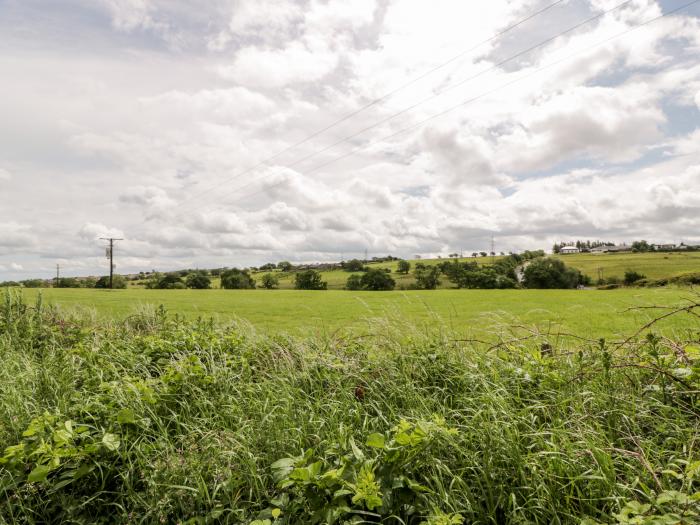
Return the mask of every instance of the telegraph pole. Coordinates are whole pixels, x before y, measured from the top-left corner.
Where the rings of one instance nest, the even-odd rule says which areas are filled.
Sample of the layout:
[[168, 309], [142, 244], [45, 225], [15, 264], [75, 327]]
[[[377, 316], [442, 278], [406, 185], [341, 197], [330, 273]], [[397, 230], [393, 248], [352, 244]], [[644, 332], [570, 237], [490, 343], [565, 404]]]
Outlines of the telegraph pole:
[[491, 237], [491, 252], [492, 264], [496, 263], [495, 262], [495, 250], [494, 246], [495, 242], [493, 234]]
[[117, 241], [124, 240], [121, 238], [100, 238], [101, 240], [105, 240], [109, 242], [109, 246], [107, 249], [106, 257], [110, 260], [109, 286], [110, 289], [113, 289], [113, 272], [114, 268], [113, 259], [113, 254], [114, 242]]
[[60, 264], [56, 264], [56, 282], [55, 287], [57, 288], [59, 287], [60, 279]]

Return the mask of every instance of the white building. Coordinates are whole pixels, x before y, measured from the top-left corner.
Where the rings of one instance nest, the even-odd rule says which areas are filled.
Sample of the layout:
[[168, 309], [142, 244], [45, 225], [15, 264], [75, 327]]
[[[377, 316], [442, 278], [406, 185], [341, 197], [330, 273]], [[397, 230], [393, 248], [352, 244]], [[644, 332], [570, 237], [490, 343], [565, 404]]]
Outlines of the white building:
[[580, 253], [580, 249], [575, 246], [564, 246], [560, 248], [560, 253], [563, 254], [569, 254]]

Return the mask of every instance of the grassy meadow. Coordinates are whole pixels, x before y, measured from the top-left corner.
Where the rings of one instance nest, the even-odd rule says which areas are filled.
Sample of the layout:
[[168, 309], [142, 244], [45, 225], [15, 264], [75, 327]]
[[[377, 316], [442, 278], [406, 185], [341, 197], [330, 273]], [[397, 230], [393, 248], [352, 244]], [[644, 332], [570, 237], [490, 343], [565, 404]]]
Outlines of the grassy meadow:
[[[236, 319], [246, 322], [261, 332], [289, 332], [300, 334], [331, 332], [337, 330], [356, 330], [387, 319], [404, 321], [416, 326], [442, 326], [463, 333], [489, 334], [511, 324], [526, 324], [536, 326], [543, 330], [562, 331], [611, 337], [628, 332], [648, 320], [650, 313], [646, 310], [627, 310], [639, 306], [675, 304], [693, 295], [687, 288], [627, 288], [607, 291], [591, 290], [444, 290], [377, 292], [272, 290], [157, 290], [129, 289], [125, 290], [67, 289], [23, 290], [28, 300], [34, 300], [40, 292], [45, 302], [56, 305], [63, 311], [89, 311], [102, 318], [122, 319], [144, 307], [163, 305], [167, 311], [191, 318], [200, 316], [216, 318], [220, 324]], [[683, 328], [685, 321], [680, 316], [662, 323], [665, 329]]]

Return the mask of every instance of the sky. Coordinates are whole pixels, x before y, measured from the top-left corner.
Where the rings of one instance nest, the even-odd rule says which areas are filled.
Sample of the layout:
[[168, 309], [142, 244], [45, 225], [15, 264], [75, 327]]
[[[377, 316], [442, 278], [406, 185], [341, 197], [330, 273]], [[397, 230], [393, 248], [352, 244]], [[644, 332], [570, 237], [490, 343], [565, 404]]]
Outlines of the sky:
[[52, 276], [58, 263], [65, 275], [100, 275], [109, 271], [101, 237], [122, 237], [115, 250], [116, 272], [255, 265], [283, 260], [310, 262], [387, 255], [409, 257], [489, 250], [493, 236], [496, 252], [548, 248], [556, 241], [582, 239], [700, 244], [700, 3], [661, 17], [691, 0], [493, 0], [478, 2], [458, 0], [207, 0], [0, 0], [0, 280]]

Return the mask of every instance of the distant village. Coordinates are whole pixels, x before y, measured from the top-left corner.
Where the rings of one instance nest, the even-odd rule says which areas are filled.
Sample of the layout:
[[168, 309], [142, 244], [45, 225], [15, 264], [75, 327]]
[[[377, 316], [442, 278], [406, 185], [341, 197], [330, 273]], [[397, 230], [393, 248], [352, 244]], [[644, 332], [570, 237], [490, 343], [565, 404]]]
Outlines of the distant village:
[[600, 254], [608, 253], [629, 252], [641, 253], [644, 252], [658, 252], [693, 251], [700, 250], [700, 245], [688, 245], [682, 242], [678, 244], [673, 243], [661, 244], [650, 244], [643, 240], [641, 241], [636, 241], [629, 245], [624, 243], [617, 245], [613, 243], [597, 241], [592, 242], [588, 241], [564, 242], [554, 244], [552, 251], [553, 253], [562, 255], [583, 253]]

